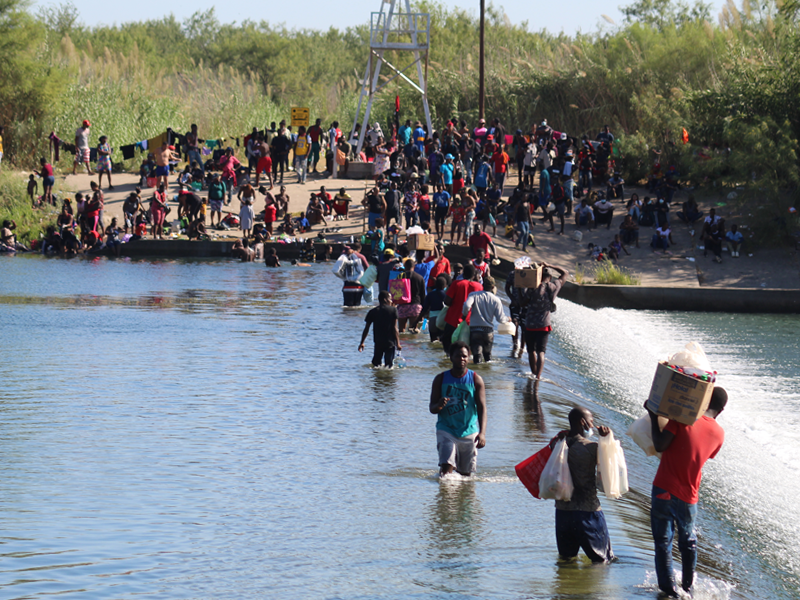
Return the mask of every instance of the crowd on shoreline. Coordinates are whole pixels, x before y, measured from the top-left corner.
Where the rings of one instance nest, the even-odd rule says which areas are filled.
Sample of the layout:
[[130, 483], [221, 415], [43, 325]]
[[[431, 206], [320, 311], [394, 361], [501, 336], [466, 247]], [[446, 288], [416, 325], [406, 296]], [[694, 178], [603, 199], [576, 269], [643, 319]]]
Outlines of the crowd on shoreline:
[[[361, 153], [354, 155], [360, 135], [359, 126], [348, 140], [334, 120], [326, 131], [318, 118], [314, 125], [294, 131], [283, 121], [262, 130], [255, 129], [244, 138], [244, 165], [236, 155], [236, 149], [215, 144], [204, 161], [207, 144], [194, 124], [185, 135], [165, 134], [153, 141], [139, 171], [140, 185], [125, 201], [122, 223], [104, 223], [103, 175], [112, 190], [109, 140], [104, 136], [90, 149], [90, 122], [85, 119], [75, 133], [74, 173], [80, 167], [92, 174], [90, 158], [95, 158], [98, 181], [88, 193], [63, 200], [58, 220], [34, 246], [45, 253], [68, 255], [84, 252], [118, 255], [122, 243], [183, 233], [190, 239], [209, 239], [215, 230], [239, 230], [249, 244], [265, 241], [291, 241], [321, 225], [327, 229], [331, 221], [348, 218], [353, 199], [343, 188], [333, 196], [324, 186], [310, 195], [305, 211], [291, 214], [284, 179], [292, 173], [303, 183], [309, 174], [333, 178], [345, 176], [351, 161], [371, 164], [376, 184], [361, 201], [368, 213], [368, 240], [394, 238], [408, 228], [419, 227], [455, 244], [466, 243], [475, 223], [515, 241], [515, 248], [525, 252], [536, 243], [532, 231], [536, 217], [549, 226], [548, 233], [565, 234], [565, 219], [573, 217], [573, 236], [580, 240], [580, 228], [610, 227], [615, 214], [625, 213], [625, 219], [606, 245], [590, 249], [597, 259], [619, 260], [631, 246], [638, 247], [641, 228], [651, 228], [650, 247], [668, 253], [673, 242], [671, 212], [680, 183], [676, 165], [662, 166], [657, 154], [647, 184], [651, 196], [640, 200], [637, 192], [625, 197], [626, 183], [618, 173], [614, 135], [606, 125], [597, 135], [578, 138], [553, 129], [546, 121], [510, 135], [497, 118], [488, 124], [481, 118], [473, 128], [453, 117], [439, 130], [427, 132], [421, 123], [408, 120], [385, 137], [378, 122], [364, 133]], [[691, 196], [675, 215], [690, 226], [703, 218], [700, 239], [720, 263], [722, 246], [727, 244], [733, 258], [738, 257], [744, 237], [734, 224], [727, 232], [724, 220], [714, 215], [705, 217]], [[40, 169], [30, 176], [28, 191], [32, 205], [53, 204], [54, 167], [43, 157]], [[226, 210], [235, 196], [239, 203], [239, 212]], [[37, 176], [42, 179], [43, 194], [37, 198]], [[4, 242], [3, 251], [24, 249]], [[141, 192], [148, 187], [155, 188], [148, 199]], [[516, 167], [516, 186], [512, 187], [512, 166]], [[169, 143], [175, 139], [183, 143], [180, 149]]]

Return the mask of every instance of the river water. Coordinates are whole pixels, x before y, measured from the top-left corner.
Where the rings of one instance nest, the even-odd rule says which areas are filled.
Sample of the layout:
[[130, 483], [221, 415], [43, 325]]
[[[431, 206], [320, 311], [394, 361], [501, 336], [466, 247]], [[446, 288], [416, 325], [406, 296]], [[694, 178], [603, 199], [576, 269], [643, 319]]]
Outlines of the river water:
[[[648, 513], [650, 484], [657, 468], [623, 433], [641, 412], [657, 360], [694, 339], [704, 345], [731, 399], [719, 421], [727, 433], [722, 453], [706, 465], [699, 515], [698, 598], [797, 598], [800, 593], [800, 562], [794, 548], [800, 529], [793, 512], [800, 489], [800, 445], [793, 434], [800, 425], [798, 317], [591, 310], [560, 300], [543, 383], [531, 387], [524, 363], [509, 358], [510, 339], [500, 339], [493, 364], [477, 367], [487, 383], [489, 432], [474, 481], [440, 483], [436, 478], [435, 419], [427, 410], [431, 378], [450, 365], [421, 335], [404, 340], [408, 368], [390, 371], [369, 369], [370, 352], [356, 352], [365, 310], [343, 310], [339, 284], [326, 265], [266, 271], [263, 265], [216, 261], [61, 260], [21, 257], [0, 259], [0, 450], [0, 598], [37, 598], [57, 594], [65, 598], [656, 598]], [[609, 566], [557, 560], [552, 501], [535, 501], [515, 478], [513, 467], [566, 425], [566, 414], [577, 402], [594, 411], [596, 423], [611, 426], [626, 449], [632, 491], [618, 502], [601, 497], [619, 562]]]

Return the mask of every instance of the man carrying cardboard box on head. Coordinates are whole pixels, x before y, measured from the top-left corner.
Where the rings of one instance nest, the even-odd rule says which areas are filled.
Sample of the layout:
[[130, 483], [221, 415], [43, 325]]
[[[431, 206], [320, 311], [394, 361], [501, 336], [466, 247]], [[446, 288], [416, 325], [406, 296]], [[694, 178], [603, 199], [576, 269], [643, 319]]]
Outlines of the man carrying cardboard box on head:
[[653, 484], [651, 499], [651, 529], [655, 544], [655, 562], [659, 588], [667, 597], [678, 598], [672, 571], [672, 544], [676, 526], [678, 531], [678, 541], [682, 562], [682, 589], [691, 592], [697, 558], [695, 523], [702, 469], [707, 459], [715, 457], [721, 448], [724, 440], [724, 432], [715, 419], [724, 409], [728, 400], [726, 391], [720, 387], [714, 387], [706, 412], [692, 426], [670, 420], [661, 432], [658, 423], [658, 416], [648, 408], [651, 420], [653, 442], [656, 451], [662, 453], [661, 461]]
[[[541, 263], [543, 269], [541, 283], [535, 288], [526, 289], [522, 299], [523, 306], [527, 307], [525, 326], [525, 341], [529, 356], [529, 363], [534, 379], [541, 379], [549, 334], [552, 330], [551, 321], [551, 313], [555, 311], [555, 299], [568, 277], [568, 271], [562, 268], [545, 263]], [[549, 270], [554, 270], [560, 277], [553, 281]]]

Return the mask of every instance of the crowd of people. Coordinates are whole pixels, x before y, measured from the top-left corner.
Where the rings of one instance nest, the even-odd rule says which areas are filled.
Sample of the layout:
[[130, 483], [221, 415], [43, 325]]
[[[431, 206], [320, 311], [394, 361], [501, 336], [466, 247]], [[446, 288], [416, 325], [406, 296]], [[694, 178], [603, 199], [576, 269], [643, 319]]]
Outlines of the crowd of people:
[[[41, 247], [49, 252], [99, 251], [142, 238], [164, 239], [167, 234], [185, 233], [190, 239], [210, 239], [213, 230], [237, 230], [255, 244], [279, 235], [286, 239], [349, 217], [352, 198], [343, 187], [334, 195], [323, 186], [311, 194], [304, 210], [292, 214], [284, 180], [292, 173], [304, 184], [308, 176], [345, 177], [352, 162], [370, 163], [376, 183], [361, 201], [369, 217], [366, 243], [378, 247], [414, 226], [454, 245], [471, 245], [478, 224], [481, 236], [500, 235], [514, 241], [515, 249], [525, 252], [536, 245], [533, 228], [537, 219], [552, 233], [564, 236], [567, 219], [573, 217], [575, 238], [581, 240], [580, 229], [611, 228], [614, 215], [625, 215], [607, 243], [589, 249], [595, 259], [618, 261], [640, 245], [640, 230], [651, 227], [650, 248], [668, 254], [674, 244], [671, 215], [676, 192], [681, 188], [676, 165], [662, 166], [657, 152], [647, 183], [648, 195], [641, 199], [635, 192], [626, 197], [626, 184], [618, 169], [614, 135], [607, 125], [596, 135], [576, 137], [554, 129], [544, 120], [528, 129], [509, 133], [499, 119], [480, 120], [473, 126], [453, 116], [439, 129], [429, 132], [421, 123], [408, 120], [385, 134], [377, 121], [364, 133], [361, 152], [355, 154], [362, 134], [358, 126], [348, 137], [335, 120], [325, 129], [320, 118], [308, 128], [300, 126], [295, 133], [283, 120], [243, 137], [241, 162], [233, 145], [225, 147], [222, 140], [205, 140], [194, 123], [184, 136], [169, 132], [152, 140], [140, 169], [140, 185], [125, 202], [124, 216], [114, 228], [104, 222], [103, 175], [111, 190], [112, 150], [107, 136], [100, 136], [95, 147], [90, 147], [90, 122], [85, 119], [75, 133], [73, 173], [80, 167], [91, 173], [92, 160], [99, 179], [90, 192], [62, 205], [62, 213]], [[721, 249], [729, 246], [731, 258], [738, 258], [744, 238], [735, 225], [726, 230], [725, 220], [705, 217], [700, 235], [701, 249], [714, 252], [714, 261], [721, 262]], [[42, 157], [41, 168], [30, 176], [28, 191], [32, 205], [55, 204], [53, 166]], [[691, 227], [705, 216], [691, 196], [675, 215]], [[37, 197], [39, 177], [42, 182], [42, 195]], [[176, 218], [167, 219], [177, 204]], [[238, 209], [228, 209], [236, 197]], [[152, 189], [144, 200], [141, 190]]]
[[[377, 307], [368, 310], [357, 351], [363, 352], [369, 332], [373, 332], [372, 366], [392, 368], [401, 349], [401, 333], [420, 333], [420, 324], [426, 318], [431, 342], [441, 344], [453, 367], [435, 376], [430, 393], [429, 411], [437, 416], [436, 441], [440, 477], [449, 477], [453, 472], [468, 478], [476, 471], [478, 451], [487, 444], [488, 407], [484, 377], [492, 376], [489, 369], [480, 374], [469, 368], [470, 359], [475, 364], [491, 361], [494, 338], [494, 323], [514, 322], [512, 357], [520, 357], [526, 348], [535, 387], [541, 380], [556, 298], [568, 275], [567, 270], [545, 263], [541, 282], [536, 288], [516, 288], [513, 270], [504, 286], [510, 302], [510, 317], [504, 314], [502, 303], [496, 295], [496, 285], [482, 251], [466, 264], [450, 264], [440, 243], [431, 251], [409, 252], [407, 243], [399, 247], [387, 243], [380, 258], [363, 256], [361, 244], [355, 243], [346, 248], [335, 270], [345, 281], [343, 290], [345, 306], [357, 305], [376, 282], [379, 289]], [[651, 491], [651, 532], [654, 542], [658, 587], [666, 597], [678, 597], [678, 589], [691, 594], [697, 559], [697, 540], [695, 528], [699, 487], [704, 463], [720, 451], [725, 434], [715, 420], [728, 403], [725, 389], [715, 386], [707, 412], [692, 427], [670, 420], [662, 430], [656, 414], [649, 412], [655, 449], [663, 455]], [[568, 448], [568, 465], [574, 488], [570, 500], [556, 500], [555, 527], [558, 554], [564, 558], [576, 557], [581, 549], [592, 562], [607, 563], [615, 560], [607, 525], [598, 497], [598, 443], [589, 439], [595, 426], [593, 415], [585, 407], [573, 407], [568, 416], [569, 426], [550, 441], [551, 448], [565, 438]], [[682, 566], [682, 578], [676, 586], [672, 568], [672, 544], [676, 530]], [[469, 325], [467, 337], [459, 333], [464, 322]], [[609, 435], [609, 428], [597, 427], [600, 436]]]

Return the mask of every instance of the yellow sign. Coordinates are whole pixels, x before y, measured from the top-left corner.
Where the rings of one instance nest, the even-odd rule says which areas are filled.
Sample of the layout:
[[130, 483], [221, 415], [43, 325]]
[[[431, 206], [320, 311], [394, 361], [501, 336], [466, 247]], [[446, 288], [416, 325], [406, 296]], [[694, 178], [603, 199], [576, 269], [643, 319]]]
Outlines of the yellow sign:
[[292, 107], [291, 110], [291, 126], [294, 127], [304, 126], [307, 127], [309, 126], [309, 117], [310, 113], [308, 108]]

